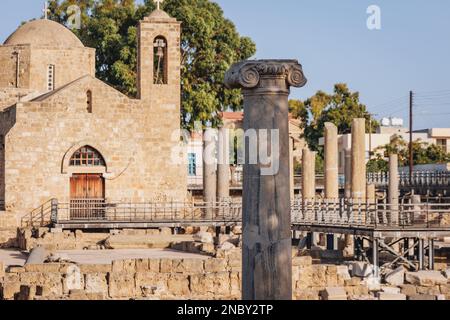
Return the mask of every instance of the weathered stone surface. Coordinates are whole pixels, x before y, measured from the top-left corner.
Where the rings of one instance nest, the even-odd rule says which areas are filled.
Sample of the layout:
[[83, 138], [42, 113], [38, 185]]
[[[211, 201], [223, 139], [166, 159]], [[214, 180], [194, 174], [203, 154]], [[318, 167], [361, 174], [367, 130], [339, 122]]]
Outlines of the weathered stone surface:
[[398, 300], [406, 300], [406, 295], [402, 294], [396, 294], [383, 292], [379, 292], [378, 295], [379, 300], [395, 301]]
[[342, 287], [327, 287], [321, 294], [323, 300], [347, 300], [347, 294], [344, 288]]
[[134, 276], [134, 273], [132, 274], [125, 272], [113, 272], [108, 275], [109, 285], [109, 296], [112, 298], [126, 298], [132, 297], [136, 295], [136, 288]]
[[168, 291], [169, 289], [170, 293], [176, 296], [185, 296], [189, 294], [189, 282], [188, 275], [176, 274], [170, 274], [170, 275], [167, 281], [168, 287]]
[[112, 271], [112, 264], [85, 264], [78, 266], [80, 267], [80, 271], [84, 274], [91, 273], [108, 273]]
[[407, 295], [407, 296], [416, 295], [417, 293], [417, 291], [416, 286], [410, 284], [400, 285], [401, 291], [401, 293]]
[[433, 295], [411, 295], [413, 296], [408, 296], [408, 300], [419, 301], [433, 301], [437, 300], [437, 297]]
[[63, 291], [64, 293], [68, 293], [72, 290], [80, 290], [84, 288], [84, 278], [80, 271], [80, 268], [76, 265], [72, 265], [68, 267], [67, 272], [64, 276], [63, 279]]
[[412, 284], [421, 286], [430, 287], [437, 285], [446, 284], [447, 280], [440, 272], [436, 271], [421, 271], [417, 272], [407, 272], [405, 278], [406, 282]]
[[312, 265], [312, 258], [309, 256], [301, 256], [299, 257], [294, 257], [292, 260], [292, 265], [295, 266], [308, 266]]
[[[447, 268], [443, 273], [445, 277], [449, 280], [450, 280], [450, 268]], [[0, 271], [1, 273], [1, 269]]]
[[1, 260], [0, 263], [0, 278], [4, 277], [5, 273], [5, 267], [3, 262]]
[[214, 243], [214, 239], [212, 234], [208, 232], [202, 231], [199, 232], [193, 236], [193, 239], [196, 241], [204, 243]]
[[122, 272], [132, 274], [136, 272], [136, 260], [130, 259], [126, 260], [116, 260], [112, 262], [112, 272], [115, 273], [120, 273]]
[[385, 286], [381, 286], [381, 291], [387, 293], [393, 294], [397, 294], [401, 293], [401, 289], [397, 287], [391, 287]]
[[158, 294], [163, 294], [168, 293], [168, 280], [171, 274], [165, 274], [148, 272], [146, 273], [136, 273], [135, 277], [137, 293], [139, 295], [143, 295], [145, 296], [151, 294], [153, 295]]
[[235, 249], [236, 247], [235, 245], [229, 242], [224, 242], [220, 247], [221, 250], [228, 251]]
[[223, 259], [217, 259], [213, 258], [204, 261], [204, 268], [205, 272], [213, 273], [218, 272], [223, 272], [227, 270], [227, 260]]
[[58, 272], [60, 267], [60, 265], [58, 264], [26, 264], [25, 267], [26, 272]]
[[84, 280], [86, 293], [100, 293], [107, 294], [108, 292], [107, 274], [103, 273], [88, 273], [87, 275], [86, 273]]
[[373, 273], [373, 265], [369, 264], [365, 262], [353, 262], [351, 271], [353, 276], [364, 278], [371, 276]]
[[394, 286], [399, 286], [404, 284], [405, 276], [405, 271], [403, 267], [400, 267], [386, 274], [385, 279], [386, 283], [387, 283]]
[[337, 266], [337, 273], [338, 277], [344, 280], [350, 280], [351, 278], [348, 267], [344, 265], [340, 265], [342, 266]]

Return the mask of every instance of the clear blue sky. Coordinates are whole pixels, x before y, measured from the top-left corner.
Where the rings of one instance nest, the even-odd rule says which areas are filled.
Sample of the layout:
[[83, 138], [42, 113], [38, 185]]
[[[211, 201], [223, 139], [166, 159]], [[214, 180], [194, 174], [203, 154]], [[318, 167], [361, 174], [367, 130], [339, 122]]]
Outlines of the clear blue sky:
[[[343, 0], [339, 1], [331, 0], [217, 0], [224, 10], [226, 16], [235, 22], [240, 33], [249, 36], [256, 42], [258, 51], [255, 58], [296, 58], [302, 63], [309, 82], [305, 88], [292, 90], [292, 97], [307, 98], [320, 89], [330, 92], [336, 82], [346, 82], [352, 90], [360, 92], [362, 102], [366, 104], [371, 112], [380, 116], [398, 116], [407, 120], [408, 92], [412, 90], [418, 93], [416, 106], [415, 129], [434, 127], [450, 127], [450, 1], [446, 0]], [[40, 16], [44, 1], [37, 0], [1, 0], [0, 41], [5, 39], [22, 21]], [[381, 9], [381, 30], [369, 31], [366, 25], [368, 5], [377, 4]]]

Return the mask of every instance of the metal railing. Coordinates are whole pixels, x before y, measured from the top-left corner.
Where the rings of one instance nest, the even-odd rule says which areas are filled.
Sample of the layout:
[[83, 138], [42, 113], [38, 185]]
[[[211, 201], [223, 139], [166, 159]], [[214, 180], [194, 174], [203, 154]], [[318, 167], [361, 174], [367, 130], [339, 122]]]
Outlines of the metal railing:
[[53, 200], [49, 200], [40, 206], [21, 218], [21, 227], [34, 227], [45, 226], [51, 224], [52, 220], [52, 202]]
[[[450, 172], [438, 172], [418, 171], [414, 171], [410, 179], [410, 174], [405, 172], [399, 173], [399, 182], [400, 186], [427, 187], [432, 186], [445, 187], [450, 186]], [[367, 176], [368, 183], [374, 184], [378, 186], [388, 186], [389, 182], [389, 172], [380, 172], [378, 173], [368, 173]]]
[[293, 223], [311, 225], [336, 226], [346, 226], [376, 228], [420, 228], [424, 229], [435, 228], [441, 228], [450, 229], [450, 203], [400, 203], [397, 205], [388, 204], [384, 202], [362, 202], [340, 199], [342, 200], [324, 200], [304, 202], [301, 200], [294, 201], [291, 212], [291, 218]]
[[[291, 219], [293, 224], [302, 225], [312, 225], [350, 227], [381, 228], [441, 228], [450, 229], [450, 203], [418, 203], [404, 202], [394, 205], [383, 202], [362, 202], [346, 199], [306, 201], [296, 199], [291, 202]], [[145, 202], [141, 203], [109, 202], [102, 199], [80, 199], [65, 203], [59, 203], [55, 200], [52, 201], [52, 219], [53, 223], [74, 222], [142, 222], [155, 223], [166, 222], [189, 223], [194, 222], [237, 223], [242, 221], [242, 202], [234, 200], [229, 200], [212, 203], [187, 201], [183, 202]]]
[[220, 221], [236, 222], [241, 220], [242, 214], [242, 206], [240, 202], [236, 202], [231, 200], [212, 203], [202, 202], [191, 202], [193, 201], [179, 202], [172, 201], [166, 202], [144, 202], [140, 203], [114, 202], [108, 202], [102, 199], [80, 199], [65, 203], [57, 203], [57, 213], [53, 220], [54, 223], [58, 223], [70, 221], [79, 221], [128, 222], [173, 222]]

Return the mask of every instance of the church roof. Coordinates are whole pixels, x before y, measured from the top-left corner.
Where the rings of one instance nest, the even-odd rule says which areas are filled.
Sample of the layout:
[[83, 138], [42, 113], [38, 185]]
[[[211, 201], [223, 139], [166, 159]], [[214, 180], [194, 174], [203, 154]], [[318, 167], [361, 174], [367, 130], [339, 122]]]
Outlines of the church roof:
[[31, 21], [19, 27], [15, 32], [10, 35], [4, 43], [4, 45], [22, 45], [24, 44], [40, 46], [63, 47], [84, 47], [82, 43], [73, 32], [59, 23], [49, 20], [37, 20]]
[[148, 16], [143, 19], [147, 21], [158, 22], [177, 22], [176, 18], [173, 18], [168, 14], [164, 11], [159, 9], [156, 9]]

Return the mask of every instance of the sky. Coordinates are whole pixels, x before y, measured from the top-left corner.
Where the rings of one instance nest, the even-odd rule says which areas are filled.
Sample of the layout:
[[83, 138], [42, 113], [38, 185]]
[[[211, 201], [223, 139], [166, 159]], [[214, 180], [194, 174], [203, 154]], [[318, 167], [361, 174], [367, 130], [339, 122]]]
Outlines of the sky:
[[[257, 47], [256, 59], [275, 58], [299, 59], [309, 83], [303, 88], [292, 88], [291, 98], [306, 99], [319, 90], [331, 93], [335, 83], [346, 82], [351, 90], [359, 92], [361, 101], [376, 118], [389, 117], [401, 117], [408, 123], [409, 91], [414, 91], [414, 130], [435, 127], [450, 127], [450, 1], [446, 0], [337, 0], [215, 0], [224, 9], [224, 15], [235, 23], [240, 33], [253, 39]], [[0, 15], [0, 41], [4, 41], [22, 21], [41, 17], [44, 0], [2, 0]], [[367, 26], [368, 15], [367, 10], [373, 4], [380, 8], [381, 30], [370, 30]]]

